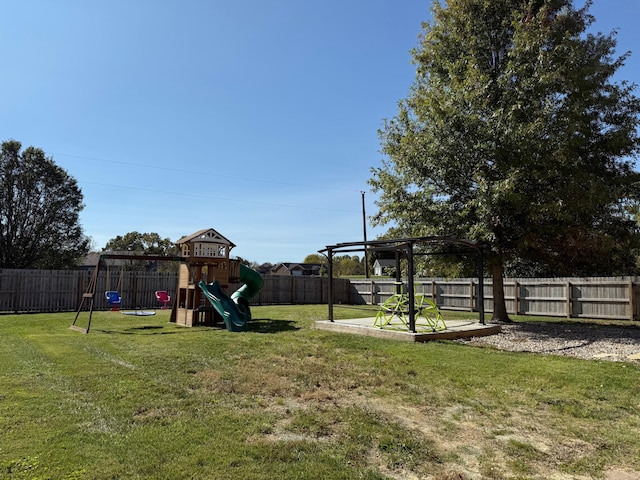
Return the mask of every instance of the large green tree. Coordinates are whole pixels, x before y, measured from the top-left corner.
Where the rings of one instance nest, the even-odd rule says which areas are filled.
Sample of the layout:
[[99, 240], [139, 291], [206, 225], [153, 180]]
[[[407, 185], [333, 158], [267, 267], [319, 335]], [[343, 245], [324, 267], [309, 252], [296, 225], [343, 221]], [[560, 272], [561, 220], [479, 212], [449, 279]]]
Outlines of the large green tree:
[[[119, 235], [109, 240], [103, 249], [103, 252], [116, 252], [118, 253], [127, 252], [138, 255], [152, 255], [175, 256], [179, 253], [176, 245], [168, 238], [162, 238], [157, 232], [147, 233], [141, 233], [137, 231], [132, 231], [123, 235]], [[143, 270], [151, 268], [157, 269], [160, 271], [177, 271], [177, 264], [174, 262], [147, 262], [138, 260], [129, 262], [125, 267], [132, 270]]]
[[154, 232], [150, 233], [142, 233], [135, 231], [129, 232], [124, 235], [119, 235], [109, 240], [102, 251], [125, 251], [134, 252], [139, 254], [158, 255], [177, 255], [177, 248], [173, 242], [168, 238], [162, 238], [159, 234]]
[[84, 234], [79, 221], [79, 215], [84, 206], [82, 193], [75, 179], [70, 176], [39, 148], [29, 147], [23, 150], [20, 142], [13, 140], [2, 142], [0, 154], [0, 268], [26, 268], [61, 269], [74, 267], [89, 250], [89, 240]]
[[424, 24], [420, 44], [412, 51], [417, 75], [407, 98], [399, 102], [399, 112], [379, 133], [385, 158], [381, 167], [373, 169], [372, 188], [380, 194], [375, 224], [393, 223], [392, 235], [454, 235], [486, 243], [494, 290], [494, 320], [507, 320], [502, 279], [505, 265], [517, 259], [542, 263], [558, 274], [625, 273], [636, 267], [631, 255], [638, 244], [637, 224], [625, 213], [627, 204], [637, 200], [639, 179], [631, 159], [639, 154], [638, 121], [640, 102], [634, 94], [635, 86], [612, 78], [629, 53], [617, 57], [615, 34], [587, 33], [594, 20], [588, 12], [591, 2], [577, 10], [571, 0], [449, 0], [445, 6], [435, 1], [432, 8], [433, 22]]

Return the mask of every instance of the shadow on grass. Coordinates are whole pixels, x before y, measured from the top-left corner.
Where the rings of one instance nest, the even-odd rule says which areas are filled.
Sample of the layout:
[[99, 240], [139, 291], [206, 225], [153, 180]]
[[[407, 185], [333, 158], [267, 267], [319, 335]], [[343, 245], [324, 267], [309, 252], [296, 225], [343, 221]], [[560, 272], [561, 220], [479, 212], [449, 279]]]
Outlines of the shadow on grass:
[[296, 326], [294, 321], [288, 320], [266, 319], [252, 319], [248, 324], [248, 332], [265, 333], [275, 333], [287, 331], [295, 331], [300, 330], [300, 327]]
[[[201, 332], [203, 329], [216, 330], [226, 330], [224, 323], [217, 323], [209, 325], [201, 325], [191, 328], [186, 327], [175, 329], [159, 325], [143, 325], [125, 328], [121, 330], [98, 328], [93, 327], [91, 331], [95, 331], [107, 334], [134, 335], [163, 335], [184, 334]], [[289, 320], [265, 319], [252, 319], [248, 324], [248, 332], [271, 334], [288, 331], [295, 331], [301, 328], [296, 326], [294, 321]]]
[[[118, 330], [113, 330], [102, 328], [93, 328], [90, 330], [106, 334], [133, 335], [162, 335], [185, 334], [201, 332], [204, 327], [186, 328], [173, 329], [169, 330], [162, 326], [148, 325], [146, 326], [131, 327]], [[213, 328], [218, 330], [221, 328], [210, 326], [205, 328]]]

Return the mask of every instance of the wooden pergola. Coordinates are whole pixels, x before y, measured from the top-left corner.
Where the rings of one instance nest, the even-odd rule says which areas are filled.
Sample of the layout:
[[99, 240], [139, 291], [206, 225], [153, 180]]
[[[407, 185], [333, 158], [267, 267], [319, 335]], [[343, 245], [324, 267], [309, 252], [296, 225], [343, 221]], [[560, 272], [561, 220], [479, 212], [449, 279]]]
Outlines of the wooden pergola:
[[[328, 294], [328, 313], [329, 321], [334, 322], [333, 301], [333, 255], [354, 252], [391, 251], [395, 254], [396, 265], [395, 272], [397, 284], [402, 284], [402, 278], [400, 266], [400, 260], [403, 256], [407, 261], [407, 292], [409, 305], [414, 305], [415, 298], [414, 283], [414, 256], [419, 255], [434, 255], [439, 254], [443, 252], [415, 252], [416, 246], [452, 245], [462, 247], [463, 251], [453, 252], [446, 252], [447, 254], [462, 255], [472, 253], [476, 255], [476, 269], [478, 277], [478, 308], [480, 321], [484, 326], [484, 285], [483, 281], [484, 265], [482, 246], [472, 240], [460, 239], [449, 236], [427, 236], [421, 237], [350, 242], [336, 244], [327, 246], [318, 252], [326, 255], [328, 259], [328, 273], [329, 277]], [[409, 320], [409, 330], [416, 334], [415, 310], [411, 307], [408, 312]]]

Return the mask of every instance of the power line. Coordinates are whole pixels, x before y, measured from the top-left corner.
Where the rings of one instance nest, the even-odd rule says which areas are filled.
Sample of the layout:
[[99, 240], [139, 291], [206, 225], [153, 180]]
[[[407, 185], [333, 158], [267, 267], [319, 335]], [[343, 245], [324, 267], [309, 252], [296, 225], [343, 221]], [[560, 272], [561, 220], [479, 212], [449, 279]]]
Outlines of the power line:
[[316, 207], [312, 207], [297, 205], [281, 204], [251, 200], [247, 200], [240, 198], [233, 198], [219, 197], [212, 195], [194, 193], [176, 192], [162, 190], [158, 190], [141, 187], [136, 187], [110, 184], [87, 181], [82, 180], [78, 180], [79, 183], [84, 184], [100, 186], [111, 188], [116, 188], [154, 193], [165, 195], [173, 195], [187, 197], [203, 198], [224, 201], [252, 204], [275, 207], [283, 207], [307, 210], [311, 210], [324, 211], [338, 213], [347, 213], [351, 214], [355, 212], [348, 210], [344, 210]]
[[188, 174], [191, 175], [206, 176], [261, 183], [299, 187], [302, 188], [312, 188], [330, 190], [346, 191], [351, 192], [360, 192], [360, 190], [338, 187], [302, 184], [272, 180], [268, 180], [245, 177], [241, 177], [201, 171], [197, 171], [174, 168], [155, 165], [150, 165], [132, 162], [127, 162], [115, 160], [110, 160], [93, 157], [84, 156], [60, 153], [54, 153], [48, 152], [48, 155], [54, 156], [56, 155], [66, 157], [83, 159], [96, 161], [105, 163], [132, 166], [151, 169], [155, 171], [161, 170], [169, 172]]

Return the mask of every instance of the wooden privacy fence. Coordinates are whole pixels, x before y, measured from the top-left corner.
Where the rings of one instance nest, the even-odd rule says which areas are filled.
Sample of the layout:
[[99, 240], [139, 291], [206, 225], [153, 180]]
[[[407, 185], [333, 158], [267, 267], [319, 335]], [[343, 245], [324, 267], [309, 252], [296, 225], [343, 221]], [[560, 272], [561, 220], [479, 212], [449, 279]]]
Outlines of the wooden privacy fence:
[[[251, 300], [251, 305], [292, 304], [323, 304], [328, 303], [328, 287], [329, 281], [328, 277], [306, 276], [264, 275], [264, 287], [258, 295]], [[351, 282], [347, 279], [334, 279], [333, 291], [334, 297], [334, 303], [349, 303], [351, 298]], [[238, 284], [230, 284], [228, 291], [232, 293], [242, 285]]]
[[[0, 312], [40, 312], [75, 311], [86, 291], [92, 271], [70, 270], [66, 271], [50, 270], [28, 270], [0, 269]], [[123, 272], [100, 270], [96, 290], [95, 309], [110, 309], [103, 293], [108, 290], [117, 290], [122, 298], [121, 309], [152, 308], [161, 306], [155, 296], [155, 290], [166, 290], [173, 297], [177, 289], [177, 273], [128, 271]], [[264, 286], [261, 292], [251, 301], [251, 305], [270, 304], [320, 304], [328, 302], [328, 277], [308, 277], [268, 275], [264, 277]], [[351, 285], [348, 279], [334, 279], [334, 303], [349, 303], [351, 296]], [[242, 284], [230, 284], [228, 291], [230, 293], [238, 289]]]
[[[84, 270], [26, 270], [0, 269], [0, 312], [41, 312], [72, 311], [76, 310], [87, 288], [92, 272]], [[166, 290], [172, 295], [176, 287], [177, 277], [176, 273], [127, 271], [122, 272], [105, 270], [100, 272], [97, 281], [95, 303], [94, 308], [99, 309], [110, 308], [103, 294], [108, 290], [117, 290], [122, 298], [121, 308], [127, 309], [140, 308], [153, 308], [160, 305], [154, 294], [158, 290]]]
[[[636, 320], [640, 319], [640, 285], [638, 277], [595, 278], [504, 279], [505, 304], [509, 314], [552, 316], [557, 317]], [[416, 279], [414, 283], [416, 292], [430, 296], [441, 310], [454, 310], [477, 311], [478, 289], [477, 279]], [[376, 304], [384, 302], [395, 292], [396, 284], [393, 280], [352, 280], [352, 304]], [[493, 296], [491, 279], [484, 279], [484, 304], [485, 312], [493, 312]]]
[[[640, 279], [636, 277], [598, 278], [504, 279], [507, 312], [513, 314], [584, 318], [640, 320]], [[89, 282], [92, 271], [25, 270], [0, 269], [0, 312], [39, 312], [76, 311]], [[121, 309], [160, 307], [155, 295], [155, 290], [166, 290], [173, 297], [177, 286], [177, 274], [164, 272], [112, 271], [102, 270], [98, 277], [95, 309], [108, 309], [109, 305], [104, 297], [105, 290], [118, 290], [122, 298]], [[286, 304], [322, 304], [328, 302], [328, 277], [265, 275], [263, 290], [251, 301], [251, 305]], [[477, 311], [478, 286], [477, 279], [415, 279], [416, 292], [429, 295], [442, 310]], [[334, 279], [334, 304], [376, 304], [384, 302], [395, 290], [394, 281], [376, 279], [360, 280]], [[484, 295], [486, 312], [493, 311], [492, 279], [485, 279]], [[239, 288], [241, 284], [231, 284], [228, 290], [229, 294]]]

